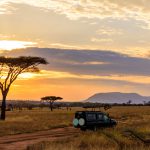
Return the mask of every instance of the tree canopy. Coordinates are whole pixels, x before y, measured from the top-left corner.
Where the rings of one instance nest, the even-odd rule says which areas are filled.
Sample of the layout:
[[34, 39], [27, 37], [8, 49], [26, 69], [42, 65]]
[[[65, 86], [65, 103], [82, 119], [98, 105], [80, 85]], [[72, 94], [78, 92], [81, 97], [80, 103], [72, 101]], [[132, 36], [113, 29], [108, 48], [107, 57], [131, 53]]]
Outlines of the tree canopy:
[[44, 58], [38, 57], [33, 57], [29, 56], [27, 57], [23, 56], [14, 58], [10, 57], [6, 57], [2, 56], [3, 57], [0, 57], [0, 88], [3, 92], [4, 91], [8, 88], [9, 88], [11, 84], [15, 81], [19, 74], [27, 72], [39, 72], [39, 68], [37, 66], [40, 64], [47, 64], [47, 62]]
[[42, 97], [41, 100], [44, 101], [48, 102], [49, 104], [49, 108], [50, 106], [51, 111], [53, 111], [53, 103], [57, 100], [62, 100], [63, 98], [62, 97], [52, 96], [44, 96], [46, 97]]
[[64, 98], [53, 96], [44, 96], [46, 97], [42, 97], [41, 100], [51, 101], [52, 100], [53, 101], [58, 100], [62, 100]]

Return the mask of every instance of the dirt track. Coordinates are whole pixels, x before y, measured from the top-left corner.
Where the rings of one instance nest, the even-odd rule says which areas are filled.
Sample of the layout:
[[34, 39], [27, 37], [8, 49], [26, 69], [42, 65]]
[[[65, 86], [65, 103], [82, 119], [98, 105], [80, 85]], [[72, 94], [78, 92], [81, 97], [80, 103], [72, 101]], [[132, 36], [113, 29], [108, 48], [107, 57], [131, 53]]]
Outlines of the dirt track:
[[37, 143], [43, 141], [50, 141], [59, 139], [63, 138], [71, 137], [76, 135], [80, 132], [79, 131], [71, 127], [67, 127], [65, 128], [61, 128], [49, 130], [44, 131], [40, 131], [33, 133], [19, 134], [15, 135], [11, 135], [0, 137], [0, 150], [25, 150], [28, 145]]

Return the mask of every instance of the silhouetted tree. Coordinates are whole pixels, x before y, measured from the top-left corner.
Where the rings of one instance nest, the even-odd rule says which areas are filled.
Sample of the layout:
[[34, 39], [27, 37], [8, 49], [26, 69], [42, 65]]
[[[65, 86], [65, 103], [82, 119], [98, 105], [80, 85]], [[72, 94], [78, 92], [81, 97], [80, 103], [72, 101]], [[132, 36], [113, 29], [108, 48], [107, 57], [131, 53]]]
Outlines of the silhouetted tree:
[[132, 102], [131, 100], [130, 100], [126, 103], [130, 105]]
[[112, 106], [108, 104], [106, 104], [105, 103], [104, 108], [105, 111], [111, 108]]
[[44, 58], [38, 57], [22, 56], [20, 57], [13, 58], [11, 57], [0, 57], [0, 89], [2, 94], [2, 98], [1, 115], [1, 120], [5, 120], [6, 101], [6, 98], [9, 91], [10, 87], [12, 84], [17, 78], [21, 73], [30, 72], [38, 72], [40, 68], [36, 67], [40, 64], [47, 64], [47, 62]]
[[53, 111], [53, 106], [54, 102], [58, 100], [62, 100], [64, 98], [53, 96], [44, 96], [46, 97], [42, 97], [41, 100], [49, 103], [49, 108], [50, 106], [51, 111]]

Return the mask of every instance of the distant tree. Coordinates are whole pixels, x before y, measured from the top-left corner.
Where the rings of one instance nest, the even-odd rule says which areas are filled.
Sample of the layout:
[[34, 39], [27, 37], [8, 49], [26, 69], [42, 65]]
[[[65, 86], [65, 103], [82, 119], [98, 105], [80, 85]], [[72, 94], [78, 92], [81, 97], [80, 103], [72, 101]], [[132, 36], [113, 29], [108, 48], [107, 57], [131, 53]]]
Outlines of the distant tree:
[[47, 106], [43, 103], [40, 103], [39, 106], [40, 109], [42, 109]]
[[106, 104], [105, 103], [104, 108], [105, 111], [111, 108], [112, 106], [108, 104]]
[[12, 104], [8, 104], [8, 109], [6, 110], [10, 111], [13, 111], [14, 108]]
[[6, 98], [9, 91], [10, 87], [12, 84], [17, 78], [20, 74], [27, 72], [39, 72], [39, 68], [37, 66], [40, 64], [47, 64], [47, 62], [44, 58], [38, 57], [23, 56], [21, 57], [14, 57], [16, 58], [8, 57], [0, 57], [0, 88], [2, 95], [1, 115], [1, 120], [5, 120], [6, 101]]
[[126, 103], [130, 105], [132, 102], [131, 100], [130, 100]]
[[62, 97], [50, 96], [44, 96], [46, 97], [42, 97], [41, 100], [46, 102], [49, 103], [49, 108], [50, 106], [51, 111], [53, 111], [53, 106], [54, 102], [58, 100], [62, 100], [63, 98]]

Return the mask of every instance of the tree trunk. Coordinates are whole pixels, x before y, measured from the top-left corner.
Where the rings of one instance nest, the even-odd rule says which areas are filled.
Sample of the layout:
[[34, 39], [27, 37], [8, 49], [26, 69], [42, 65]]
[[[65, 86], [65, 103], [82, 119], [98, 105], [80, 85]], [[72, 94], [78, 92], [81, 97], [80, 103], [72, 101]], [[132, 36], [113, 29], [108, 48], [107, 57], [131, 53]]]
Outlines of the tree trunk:
[[53, 107], [51, 106], [50, 110], [51, 108], [51, 111], [53, 111]]
[[51, 101], [49, 106], [51, 111], [53, 111], [53, 105]]
[[5, 120], [6, 113], [5, 115], [6, 107], [6, 94], [3, 94], [2, 104], [1, 109], [1, 119], [0, 117], [1, 120]]

